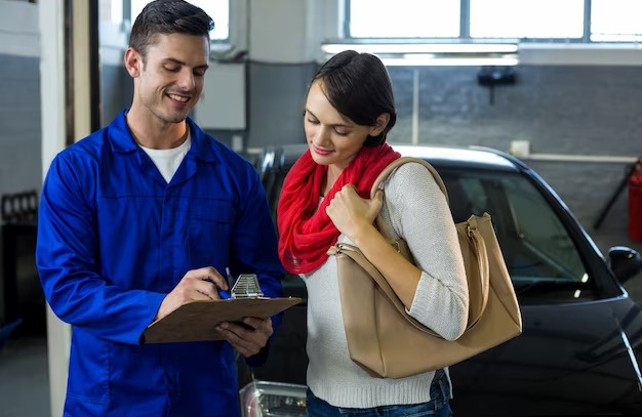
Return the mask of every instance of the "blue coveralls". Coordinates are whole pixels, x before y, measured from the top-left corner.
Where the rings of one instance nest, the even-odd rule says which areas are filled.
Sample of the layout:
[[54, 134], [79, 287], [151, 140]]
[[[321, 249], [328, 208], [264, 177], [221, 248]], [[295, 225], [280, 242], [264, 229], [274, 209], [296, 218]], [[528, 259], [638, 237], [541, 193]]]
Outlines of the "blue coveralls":
[[280, 297], [283, 271], [277, 256], [276, 236], [263, 189], [256, 171], [247, 161], [203, 132], [194, 122], [188, 119], [193, 144], [168, 185], [152, 161], [136, 143], [129, 132], [123, 112], [109, 125], [61, 152], [52, 163], [43, 187], [40, 207], [36, 258], [44, 293], [55, 314], [73, 327], [65, 416], [153, 416], [226, 417], [239, 415], [238, 394], [233, 350], [227, 342], [143, 344], [140, 336], [154, 318], [163, 299], [189, 270], [212, 265], [224, 275], [227, 266], [235, 277], [240, 273], [256, 272], [265, 296]]

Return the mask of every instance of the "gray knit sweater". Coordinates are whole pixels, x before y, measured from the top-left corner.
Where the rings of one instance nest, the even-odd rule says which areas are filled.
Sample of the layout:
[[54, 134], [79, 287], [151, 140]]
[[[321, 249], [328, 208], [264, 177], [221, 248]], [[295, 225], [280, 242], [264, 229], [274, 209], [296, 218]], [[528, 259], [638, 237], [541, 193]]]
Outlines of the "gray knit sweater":
[[[456, 338], [462, 334], [466, 325], [468, 306], [468, 294], [463, 263], [454, 225], [445, 199], [430, 173], [421, 164], [409, 163], [401, 166], [390, 176], [386, 185], [382, 214], [387, 223], [392, 226], [396, 234], [405, 238], [422, 273], [409, 314], [444, 337], [450, 339]], [[310, 361], [307, 373], [307, 383], [316, 396], [335, 406], [353, 408], [369, 408], [383, 405], [420, 403], [430, 400], [430, 386], [434, 372], [399, 379], [373, 378], [350, 359], [344, 327], [340, 302], [335, 258], [331, 257], [321, 267], [309, 274], [301, 275], [308, 289], [308, 328], [307, 351]], [[341, 235], [339, 241], [350, 242], [345, 236]]]

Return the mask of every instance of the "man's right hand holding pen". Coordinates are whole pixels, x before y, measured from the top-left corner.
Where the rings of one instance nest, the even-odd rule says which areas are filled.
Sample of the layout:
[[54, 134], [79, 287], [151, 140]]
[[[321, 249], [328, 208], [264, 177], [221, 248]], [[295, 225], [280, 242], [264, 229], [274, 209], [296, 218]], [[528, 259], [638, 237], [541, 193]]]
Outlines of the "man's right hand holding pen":
[[201, 300], [214, 300], [226, 298], [230, 298], [228, 293], [218, 294], [222, 291], [229, 291], [229, 286], [226, 279], [213, 267], [206, 267], [188, 271], [174, 289], [165, 297], [160, 306], [155, 319], [156, 320], [162, 319], [182, 305], [192, 301]]

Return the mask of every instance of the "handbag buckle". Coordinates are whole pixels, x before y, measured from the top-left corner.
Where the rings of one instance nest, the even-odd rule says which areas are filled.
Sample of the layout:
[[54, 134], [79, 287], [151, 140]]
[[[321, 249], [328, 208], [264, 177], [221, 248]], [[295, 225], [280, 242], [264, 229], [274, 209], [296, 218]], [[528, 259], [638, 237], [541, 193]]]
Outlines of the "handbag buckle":
[[478, 231], [477, 230], [477, 227], [469, 224], [467, 226], [467, 235], [470, 237], [472, 237], [474, 232]]

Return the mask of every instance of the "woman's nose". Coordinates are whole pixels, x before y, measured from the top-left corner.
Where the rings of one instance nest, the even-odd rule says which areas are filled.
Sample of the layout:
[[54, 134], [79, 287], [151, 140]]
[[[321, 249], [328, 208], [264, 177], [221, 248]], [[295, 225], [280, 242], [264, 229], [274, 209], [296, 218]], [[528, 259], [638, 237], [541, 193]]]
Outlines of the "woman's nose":
[[318, 146], [323, 146], [327, 144], [328, 142], [329, 137], [327, 129], [323, 127], [319, 127], [316, 131], [313, 137], [313, 143]]

